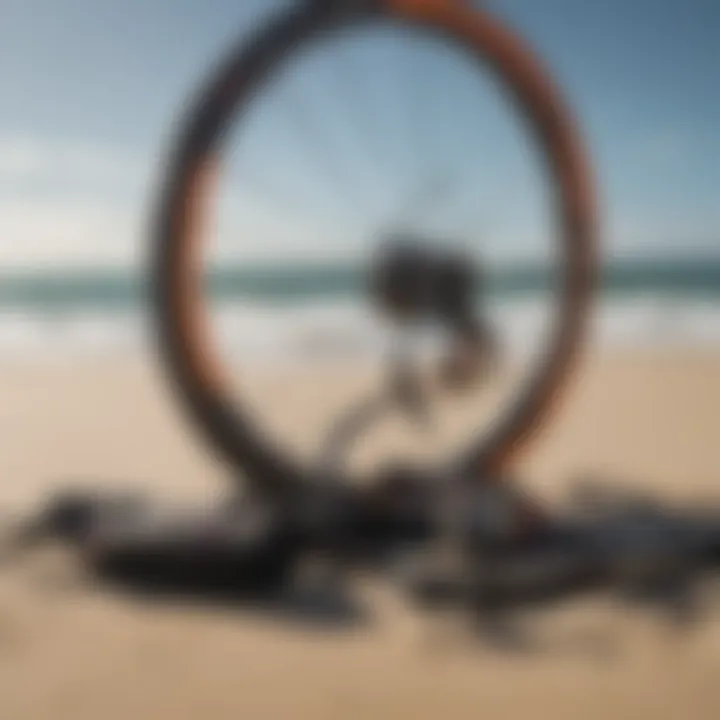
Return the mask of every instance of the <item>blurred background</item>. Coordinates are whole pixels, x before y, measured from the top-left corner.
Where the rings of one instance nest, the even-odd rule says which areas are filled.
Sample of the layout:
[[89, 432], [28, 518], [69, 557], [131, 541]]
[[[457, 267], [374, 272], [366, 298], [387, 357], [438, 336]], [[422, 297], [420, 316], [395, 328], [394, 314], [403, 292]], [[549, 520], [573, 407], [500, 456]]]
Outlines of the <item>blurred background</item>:
[[[501, 363], [492, 379], [434, 409], [432, 433], [390, 418], [358, 452], [360, 464], [407, 456], [434, 457], [497, 418], [537, 360], [554, 316], [557, 235], [543, 161], [495, 80], [465, 52], [406, 28], [383, 23], [321, 39], [287, 64], [231, 129], [216, 212], [208, 231], [208, 291], [219, 345], [229, 368], [238, 369], [236, 392], [265, 431], [312, 461], [341, 409], [375, 392], [392, 342], [393, 328], [374, 313], [365, 293], [366, 259], [395, 232], [416, 236], [436, 247], [462, 248], [483, 272], [483, 291], [477, 302], [500, 339]], [[256, 30], [275, 11], [294, 4], [277, 0], [0, 0], [0, 503], [19, 510], [62, 484], [145, 490], [175, 499], [207, 498], [224, 489], [226, 477], [177, 414], [156, 361], [146, 298], [150, 224], [168, 154], [188, 103], [227, 47]], [[493, 0], [485, 5], [530, 41], [556, 79], [579, 122], [597, 175], [603, 224], [600, 292], [582, 368], [563, 410], [522, 466], [529, 485], [549, 498], [579, 473], [616, 477], [673, 497], [715, 497], [720, 487], [720, 201], [720, 4], [714, 0], [543, 0]], [[702, 719], [719, 716], [720, 698], [711, 681], [720, 664], [718, 628], [689, 650], [684, 673], [659, 665], [640, 630], [641, 660], [623, 675], [560, 664], [537, 680], [529, 670], [471, 666], [433, 672], [405, 651], [402, 619], [369, 645], [307, 647], [278, 638], [276, 631], [216, 618], [151, 619], [105, 603], [52, 609], [1, 579], [0, 645], [6, 632], [26, 653], [24, 661], [0, 648], [0, 717], [56, 717], [67, 717], [197, 716], [189, 712], [249, 712], [251, 717], [396, 715], [475, 717], [483, 699], [492, 711], [511, 706], [516, 685], [555, 717], [591, 716], [586, 697], [602, 691], [622, 717], [678, 717], [681, 710]], [[436, 329], [420, 328], [412, 342], [431, 356], [443, 342]], [[157, 655], [148, 678], [138, 678], [133, 658]], [[174, 678], [188, 684], [187, 705], [172, 690]], [[652, 693], [642, 683], [650, 667], [661, 677]], [[294, 700], [293, 710], [272, 692], [276, 681]], [[48, 700], [31, 699], [28, 688], [37, 683]], [[431, 698], [430, 691], [453, 696], [449, 706]], [[60, 660], [76, 637], [86, 645]], [[393, 664], [390, 686], [380, 669]]]
[[[492, 402], [487, 395], [485, 415], [495, 417], [539, 352], [553, 316], [553, 272], [560, 258], [542, 160], [498, 85], [466, 53], [414, 30], [381, 23], [321, 40], [284, 66], [232, 129], [207, 254], [218, 337], [228, 361], [321, 359], [377, 356], [387, 331], [369, 311], [364, 289], [365, 259], [392, 232], [416, 233], [436, 245], [460, 246], [474, 255], [486, 277], [485, 309], [520, 372]], [[74, 0], [62, 4], [6, 2], [3, 7], [0, 191], [0, 351], [5, 358], [136, 356], [151, 347], [144, 297], [150, 220], [169, 149], [184, 108], [224, 48], [287, 4], [270, 0], [233, 3], [86, 3]], [[595, 3], [586, 7], [559, 0], [540, 6], [519, 0], [498, 0], [491, 8], [525, 35], [550, 67], [580, 122], [596, 169], [603, 213], [602, 302], [593, 323], [593, 348], [710, 345], [720, 340], [717, 178], [719, 146], [713, 129], [717, 118], [718, 10], [712, 2]], [[272, 411], [261, 381], [237, 385], [273, 433], [295, 434], [296, 415]], [[358, 376], [353, 388], [335, 395], [338, 408], [364, 392]], [[313, 438], [332, 420], [324, 416], [306, 427]], [[297, 397], [298, 413], [306, 413], [312, 397]], [[267, 381], [278, 391], [278, 375]]]

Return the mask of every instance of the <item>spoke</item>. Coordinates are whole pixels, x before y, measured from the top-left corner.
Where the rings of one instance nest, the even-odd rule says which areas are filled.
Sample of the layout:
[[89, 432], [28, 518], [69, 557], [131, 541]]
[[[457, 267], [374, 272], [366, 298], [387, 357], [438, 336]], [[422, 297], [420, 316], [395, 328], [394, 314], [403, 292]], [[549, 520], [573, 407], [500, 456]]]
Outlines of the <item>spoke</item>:
[[393, 215], [392, 219], [386, 222], [382, 233], [386, 235], [393, 235], [407, 232], [416, 228], [418, 219], [426, 216], [431, 212], [436, 211], [447, 198], [449, 191], [457, 185], [457, 181], [447, 176], [431, 176], [424, 179], [423, 183], [416, 187], [412, 195], [400, 204], [401, 210]]
[[383, 151], [381, 145], [378, 141], [377, 122], [377, 115], [369, 111], [368, 94], [364, 92], [365, 84], [361, 79], [361, 73], [350, 50], [352, 45], [348, 44], [341, 45], [337, 61], [330, 64], [332, 81], [334, 90], [342, 100], [344, 105], [350, 112], [344, 113], [350, 116], [354, 132], [359, 140], [359, 144], [369, 151], [369, 155], [375, 160], [382, 162], [383, 158]]
[[353, 183], [346, 169], [338, 160], [338, 156], [328, 145], [328, 134], [324, 133], [295, 88], [285, 92], [285, 99], [288, 106], [287, 117], [301, 136], [301, 143], [312, 162], [320, 168], [325, 180], [326, 187], [336, 196], [340, 198], [351, 219], [363, 223], [367, 221], [367, 215], [362, 212], [356, 201], [348, 196], [348, 192]]
[[306, 223], [310, 223], [314, 229], [320, 229], [319, 216], [310, 209], [307, 202], [298, 196], [278, 187], [271, 178], [256, 169], [243, 169], [242, 176], [238, 181], [239, 185], [244, 186], [245, 190], [257, 200], [276, 212], [279, 206], [282, 207], [283, 217], [286, 221], [290, 219], [284, 215], [285, 211], [289, 212], [293, 217]]
[[423, 84], [418, 71], [418, 49], [411, 43], [407, 57], [404, 75], [404, 91], [406, 111], [407, 130], [406, 134], [410, 156], [411, 181], [414, 185], [419, 179], [433, 173], [428, 171], [427, 162], [427, 126], [421, 121], [425, 116], [426, 109], [421, 88]]

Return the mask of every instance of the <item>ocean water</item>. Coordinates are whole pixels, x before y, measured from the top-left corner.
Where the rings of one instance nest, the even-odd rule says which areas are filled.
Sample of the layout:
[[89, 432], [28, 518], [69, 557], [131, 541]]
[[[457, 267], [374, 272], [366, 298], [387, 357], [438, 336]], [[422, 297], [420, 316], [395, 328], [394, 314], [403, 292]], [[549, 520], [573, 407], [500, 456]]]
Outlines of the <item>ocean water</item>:
[[[334, 265], [307, 267], [277, 265], [261, 267], [226, 267], [209, 275], [207, 287], [212, 300], [219, 341], [225, 350], [249, 358], [297, 359], [371, 354], [388, 345], [388, 329], [374, 317], [365, 294], [365, 275], [361, 267]], [[81, 355], [110, 355], [143, 352], [153, 345], [147, 279], [114, 270], [17, 273], [0, 278], [0, 357], [48, 359]], [[720, 256], [713, 258], [617, 261], [607, 264], [602, 273], [597, 304], [593, 313], [591, 342], [598, 348], [621, 346], [720, 346]], [[508, 349], [517, 354], [537, 346], [552, 315], [552, 275], [538, 266], [512, 267], [491, 272], [482, 305]], [[429, 346], [438, 340], [428, 335]]]

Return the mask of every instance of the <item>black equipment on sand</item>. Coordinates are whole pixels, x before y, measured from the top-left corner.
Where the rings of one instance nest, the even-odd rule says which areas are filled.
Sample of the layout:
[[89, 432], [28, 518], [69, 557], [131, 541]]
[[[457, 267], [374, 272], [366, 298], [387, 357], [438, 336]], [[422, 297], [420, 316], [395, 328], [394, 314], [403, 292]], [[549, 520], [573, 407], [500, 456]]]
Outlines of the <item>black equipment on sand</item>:
[[[340, 567], [374, 569], [394, 578], [416, 599], [430, 604], [453, 603], [487, 613], [592, 588], [659, 589], [677, 599], [688, 582], [720, 562], [720, 515], [678, 512], [624, 502], [595, 506], [592, 514], [577, 506], [551, 516], [537, 510], [510, 479], [512, 460], [547, 419], [568, 379], [584, 333], [592, 292], [597, 228], [590, 168], [574, 123], [553, 84], [524, 42], [488, 13], [460, 0], [305, 0], [282, 13], [231, 52], [197, 97], [179, 133], [159, 202], [153, 240], [153, 297], [161, 355], [182, 405], [206, 439], [247, 483], [246, 492], [212, 512], [181, 517], [136, 503], [69, 495], [61, 497], [24, 528], [18, 539], [29, 542], [48, 535], [75, 543], [97, 573], [163, 585], [217, 585], [271, 596], [287, 586], [304, 557], [321, 556]], [[201, 228], [209, 184], [232, 114], [243, 111], [277, 64], [317, 35], [382, 17], [438, 32], [472, 51], [506, 86], [542, 148], [553, 179], [563, 264], [559, 318], [546, 355], [524, 393], [490, 435], [440, 467], [381, 469], [374, 478], [349, 478], [337, 457], [374, 416], [372, 407], [356, 412], [328, 446], [328, 459], [314, 468], [302, 468], [263, 439], [243, 414], [229, 405], [222, 372], [209, 339], [201, 289]], [[454, 343], [443, 377], [451, 382], [472, 374], [492, 344], [486, 322], [472, 311], [473, 277], [463, 257], [433, 255], [407, 237], [397, 239], [377, 261], [370, 282], [375, 303], [397, 319], [431, 315], [447, 326]], [[410, 409], [422, 406], [422, 390], [401, 372], [400, 382], [381, 399]]]

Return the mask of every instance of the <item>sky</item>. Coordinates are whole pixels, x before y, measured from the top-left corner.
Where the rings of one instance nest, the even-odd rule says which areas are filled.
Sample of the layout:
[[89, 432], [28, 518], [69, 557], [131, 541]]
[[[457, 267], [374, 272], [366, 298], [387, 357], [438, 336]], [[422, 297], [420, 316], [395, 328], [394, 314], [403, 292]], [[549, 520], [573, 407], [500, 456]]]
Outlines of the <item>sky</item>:
[[[464, 58], [385, 29], [310, 53], [295, 64], [240, 125], [231, 149], [220, 210], [218, 245], [248, 257], [326, 256], [344, 244], [352, 248], [394, 225], [404, 204], [432, 212], [439, 232], [465, 234], [471, 242], [480, 237], [500, 253], [523, 255], [548, 229], [541, 168], [494, 85]], [[226, 48], [257, 26], [282, 0], [0, 0], [0, 268], [46, 265], [135, 265], [142, 262], [148, 243], [148, 221], [166, 153], [186, 100]], [[580, 122], [596, 168], [604, 217], [604, 240], [607, 254], [646, 254], [720, 251], [720, 3], [716, 0], [487, 0], [486, 4], [527, 37], [552, 71]], [[432, 179], [453, 189], [453, 197], [438, 209], [423, 201], [423, 184]]]

